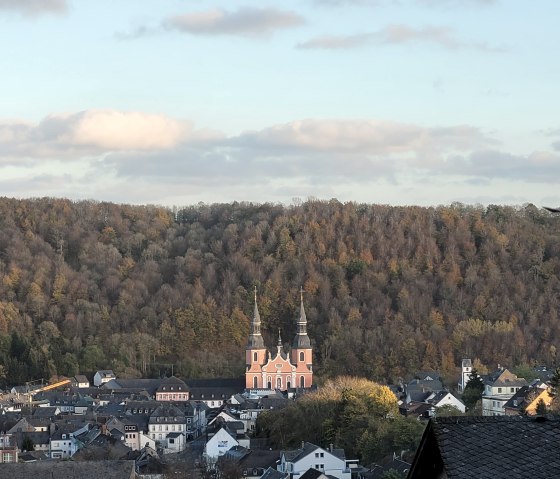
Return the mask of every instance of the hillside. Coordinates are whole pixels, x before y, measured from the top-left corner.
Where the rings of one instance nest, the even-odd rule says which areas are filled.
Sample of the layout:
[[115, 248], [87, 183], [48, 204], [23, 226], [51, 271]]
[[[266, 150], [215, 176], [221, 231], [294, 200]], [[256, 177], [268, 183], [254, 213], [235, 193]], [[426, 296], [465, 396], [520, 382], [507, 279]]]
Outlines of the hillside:
[[294, 206], [239, 204], [199, 205], [173, 211], [164, 208], [45, 198], [28, 200], [0, 198], [0, 375], [4, 384], [109, 367], [126, 376], [157, 375], [173, 364], [175, 373], [189, 377], [238, 375], [243, 372], [244, 351], [254, 288], [256, 284], [265, 338], [272, 347], [279, 327], [287, 344], [295, 332], [300, 286], [304, 288], [309, 335], [314, 340], [316, 373], [324, 377], [347, 374], [364, 376], [379, 381], [394, 380], [418, 369], [438, 369], [451, 378], [461, 357], [479, 358], [486, 365], [556, 364], [556, 346], [560, 341], [560, 219], [531, 205], [520, 208], [493, 206], [487, 208], [461, 205], [432, 208], [398, 207], [311, 200]]

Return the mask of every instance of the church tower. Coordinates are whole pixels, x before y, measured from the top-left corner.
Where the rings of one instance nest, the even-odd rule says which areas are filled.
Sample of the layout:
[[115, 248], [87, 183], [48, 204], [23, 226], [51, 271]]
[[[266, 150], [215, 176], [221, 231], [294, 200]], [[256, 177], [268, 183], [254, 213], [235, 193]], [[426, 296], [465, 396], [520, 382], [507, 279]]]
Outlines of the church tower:
[[312, 360], [312, 350], [309, 338], [307, 334], [307, 321], [303, 301], [303, 288], [300, 291], [300, 315], [297, 324], [297, 331], [292, 345], [291, 354], [291, 362], [296, 368], [295, 374], [296, 378], [294, 386], [301, 388], [307, 388], [311, 387], [313, 383]]
[[246, 349], [246, 388], [262, 388], [262, 366], [266, 361], [266, 350], [261, 333], [261, 321], [257, 303], [257, 295], [255, 286], [254, 311], [250, 327], [250, 333]]
[[289, 356], [284, 351], [280, 329], [278, 335], [277, 349], [275, 353], [268, 353], [261, 334], [261, 319], [258, 309], [256, 291], [255, 287], [255, 300], [253, 317], [251, 321], [250, 332], [246, 349], [246, 390], [261, 390], [265, 391], [276, 390], [284, 391], [296, 388], [309, 388], [313, 384], [312, 361], [312, 350], [309, 338], [307, 334], [307, 321], [303, 304], [303, 291], [301, 291], [301, 299], [300, 314], [297, 324], [297, 333]]

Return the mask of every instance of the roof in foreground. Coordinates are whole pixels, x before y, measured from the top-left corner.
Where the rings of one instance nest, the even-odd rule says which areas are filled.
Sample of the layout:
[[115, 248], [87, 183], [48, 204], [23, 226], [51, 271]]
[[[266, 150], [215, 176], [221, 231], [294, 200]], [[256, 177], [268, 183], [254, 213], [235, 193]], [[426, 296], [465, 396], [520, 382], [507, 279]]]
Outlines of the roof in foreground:
[[2, 464], [0, 471], [0, 479], [12, 479], [16, 477], [19, 479], [36, 479], [42, 477], [94, 479], [100, 478], [109, 479], [128, 479], [134, 477], [134, 461], [117, 460], [119, 461], [86, 461], [82, 462], [72, 461], [62, 461], [58, 462], [50, 461], [46, 461], [26, 463], [14, 463]]
[[[416, 469], [423, 458], [429, 461], [437, 460], [438, 450], [448, 479], [464, 479], [476, 477], [491, 477], [497, 479], [525, 479], [529, 477], [560, 477], [560, 418], [530, 418], [518, 416], [498, 416], [494, 417], [442, 417], [431, 420], [426, 430], [412, 467], [411, 474]], [[412, 475], [408, 477], [421, 477]]]

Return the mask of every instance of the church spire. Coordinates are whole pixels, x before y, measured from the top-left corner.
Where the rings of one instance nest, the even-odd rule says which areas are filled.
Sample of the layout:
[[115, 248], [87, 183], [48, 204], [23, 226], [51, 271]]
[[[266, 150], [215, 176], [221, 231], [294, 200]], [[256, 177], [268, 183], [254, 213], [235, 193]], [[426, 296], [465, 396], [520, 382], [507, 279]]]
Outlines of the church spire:
[[279, 355], [282, 351], [283, 347], [282, 343], [281, 332], [279, 328], [278, 333], [278, 341], [277, 345], [278, 353]]
[[309, 338], [307, 334], [307, 320], [303, 300], [303, 288], [300, 288], [300, 316], [297, 323], [297, 332], [293, 344], [293, 348], [298, 349], [309, 348], [311, 347]]
[[254, 310], [253, 317], [251, 321], [250, 330], [249, 341], [248, 339], [247, 349], [263, 349], [265, 348], [263, 339], [261, 333], [261, 323], [260, 314], [258, 309], [257, 298], [257, 289], [255, 285], [254, 294]]

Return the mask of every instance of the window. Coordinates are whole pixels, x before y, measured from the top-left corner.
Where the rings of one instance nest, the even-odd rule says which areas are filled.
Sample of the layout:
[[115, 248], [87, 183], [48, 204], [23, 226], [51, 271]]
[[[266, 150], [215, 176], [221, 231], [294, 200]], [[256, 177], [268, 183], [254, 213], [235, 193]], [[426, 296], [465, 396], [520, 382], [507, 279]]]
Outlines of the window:
[[301, 376], [300, 379], [300, 387], [303, 388], [305, 387], [305, 380], [304, 376]]
[[281, 389], [282, 385], [282, 381], [281, 378], [277, 378], [277, 388], [280, 389]]
[[253, 354], [253, 361], [256, 362], [258, 361], [258, 354], [259, 353], [255, 352]]
[[305, 356], [304, 352], [300, 352], [299, 356], [299, 360], [302, 361], [304, 361], [305, 357]]
[[502, 388], [499, 387], [498, 390], [498, 394], [502, 393]]
[[511, 387], [513, 388], [510, 388], [510, 392], [514, 393], [515, 392], [515, 388]]
[[255, 377], [253, 379], [253, 388], [255, 388], [255, 390], [258, 386], [258, 379], [259, 378]]

